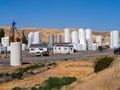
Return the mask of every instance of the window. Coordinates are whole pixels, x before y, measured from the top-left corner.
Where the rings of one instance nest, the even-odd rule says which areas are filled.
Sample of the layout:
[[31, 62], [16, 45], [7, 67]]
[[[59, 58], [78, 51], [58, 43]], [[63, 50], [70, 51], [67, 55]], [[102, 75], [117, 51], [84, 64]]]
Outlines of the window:
[[34, 51], [36, 49], [31, 48], [31, 51]]
[[39, 50], [44, 50], [41, 48], [39, 48]]
[[60, 50], [60, 46], [58, 49]]
[[64, 49], [67, 50], [67, 48]]

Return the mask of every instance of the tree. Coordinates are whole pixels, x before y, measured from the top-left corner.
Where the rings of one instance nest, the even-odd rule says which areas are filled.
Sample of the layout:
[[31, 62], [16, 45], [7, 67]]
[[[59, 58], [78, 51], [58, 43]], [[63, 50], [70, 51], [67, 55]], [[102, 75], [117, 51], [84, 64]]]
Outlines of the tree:
[[3, 28], [0, 28], [0, 41], [1, 43], [1, 38], [5, 36], [5, 33]]
[[28, 40], [27, 40], [25, 35], [23, 35], [22, 38], [22, 43], [27, 44], [28, 44]]

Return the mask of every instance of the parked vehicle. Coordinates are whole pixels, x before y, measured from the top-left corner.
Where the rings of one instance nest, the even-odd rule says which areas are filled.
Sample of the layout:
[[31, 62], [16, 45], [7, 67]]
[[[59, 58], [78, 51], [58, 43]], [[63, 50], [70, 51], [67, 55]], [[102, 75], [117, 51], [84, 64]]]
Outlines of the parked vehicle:
[[120, 48], [116, 48], [115, 50], [114, 48], [114, 54], [120, 55]]

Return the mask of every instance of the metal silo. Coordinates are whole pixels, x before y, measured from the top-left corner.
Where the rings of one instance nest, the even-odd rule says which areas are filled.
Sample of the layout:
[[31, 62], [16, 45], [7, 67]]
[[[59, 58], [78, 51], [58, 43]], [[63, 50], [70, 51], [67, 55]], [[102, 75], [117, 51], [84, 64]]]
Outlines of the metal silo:
[[118, 48], [119, 46], [119, 31], [113, 31], [113, 42], [112, 40], [113, 44], [113, 48]]
[[77, 30], [79, 31], [79, 36], [80, 44], [86, 44], [86, 35], [84, 30], [82, 29]]
[[78, 32], [77, 31], [73, 31], [72, 34], [72, 43], [74, 44], [78, 44]]
[[12, 42], [11, 45], [10, 59], [10, 65], [13, 66], [17, 66], [22, 64], [22, 54], [21, 43], [19, 42]]
[[57, 34], [56, 37], [56, 43], [61, 43], [62, 41], [62, 39], [60, 38], [62, 38], [60, 34]]
[[34, 32], [34, 42], [32, 43], [37, 44], [41, 44], [42, 42], [42, 36], [40, 32]]
[[29, 45], [33, 44], [34, 40], [34, 33], [32, 32], [31, 31], [28, 35], [28, 45], [31, 46]]
[[86, 39], [92, 39], [92, 30], [90, 29], [86, 29], [85, 31], [86, 35]]
[[70, 43], [70, 29], [66, 28], [64, 30], [64, 37], [65, 43]]
[[3, 46], [4, 47], [10, 46], [9, 45], [9, 38], [7, 37], [3, 37], [1, 38], [1, 42]]
[[53, 45], [54, 43], [54, 35], [49, 35], [49, 44]]

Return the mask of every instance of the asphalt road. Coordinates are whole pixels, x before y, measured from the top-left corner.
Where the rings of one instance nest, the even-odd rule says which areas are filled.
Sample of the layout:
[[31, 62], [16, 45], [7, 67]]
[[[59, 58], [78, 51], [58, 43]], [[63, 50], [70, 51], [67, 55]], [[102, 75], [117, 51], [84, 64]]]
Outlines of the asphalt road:
[[[106, 50], [102, 52], [94, 51], [82, 51], [78, 53], [70, 54], [58, 54], [60, 55], [56, 54], [58, 55], [43, 56], [37, 57], [34, 55], [32, 55], [27, 52], [23, 52], [22, 58], [22, 62], [24, 63], [27, 62], [50, 62], [61, 61], [74, 59], [85, 60], [91, 60], [91, 58], [93, 58], [97, 56], [104, 55], [109, 55], [113, 53], [113, 51], [111, 50]], [[4, 59], [0, 59], [0, 64], [9, 64], [10, 62], [10, 58], [6, 58]]]

